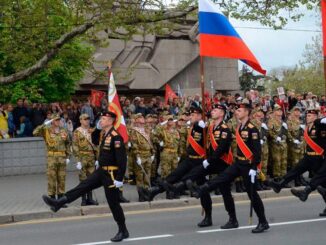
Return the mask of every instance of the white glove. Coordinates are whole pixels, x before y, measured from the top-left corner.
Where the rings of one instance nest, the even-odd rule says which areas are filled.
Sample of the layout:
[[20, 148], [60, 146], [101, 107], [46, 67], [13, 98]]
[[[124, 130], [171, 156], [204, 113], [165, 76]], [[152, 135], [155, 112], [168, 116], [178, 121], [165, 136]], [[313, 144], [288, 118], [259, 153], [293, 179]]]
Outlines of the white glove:
[[206, 125], [204, 121], [202, 120], [201, 119], [198, 123], [198, 126], [202, 128], [205, 128]]
[[162, 126], [164, 126], [167, 122], [168, 121], [164, 121], [159, 124]]
[[151, 162], [155, 161], [154, 160], [154, 155], [152, 155], [151, 158]]
[[321, 119], [321, 123], [324, 124], [326, 124], [326, 117], [325, 117]]
[[180, 161], [180, 157], [177, 157], [178, 163]]
[[264, 140], [262, 138], [260, 141], [261, 146], [262, 145], [264, 144]]
[[99, 163], [97, 159], [95, 162], [95, 168], [98, 169], [99, 167]]
[[162, 141], [161, 140], [159, 144], [162, 148], [164, 146], [164, 142]]
[[276, 142], [280, 143], [282, 141], [281, 137], [278, 136], [276, 139]]
[[288, 127], [286, 123], [284, 122], [283, 121], [282, 125], [287, 131]]
[[305, 126], [306, 125], [302, 124], [300, 126], [301, 129], [305, 130]]
[[53, 119], [52, 119], [50, 120], [49, 120], [45, 122], [44, 123], [45, 127], [46, 126], [50, 125], [53, 121]]
[[188, 121], [187, 120], [186, 125], [190, 126], [191, 125], [191, 121]]
[[66, 165], [69, 165], [70, 161], [71, 160], [67, 158], [66, 161]]
[[266, 124], [264, 123], [262, 123], [261, 126], [263, 128], [266, 130], [268, 130], [268, 128]]
[[116, 187], [117, 188], [121, 188], [123, 186], [123, 182], [121, 181], [114, 180], [114, 184]]
[[249, 174], [249, 175], [251, 179], [251, 183], [255, 184], [253, 183], [255, 183], [255, 178], [257, 174], [257, 171], [252, 169], [250, 169]]
[[128, 143], [128, 147], [130, 148], [131, 147], [131, 143], [129, 141]]
[[82, 165], [81, 162], [77, 162], [76, 167], [79, 171], [80, 170], [82, 169]]
[[140, 156], [139, 158], [138, 156], [136, 161], [137, 165], [141, 166], [142, 160], [141, 162]]
[[205, 169], [210, 165], [208, 161], [206, 160], [208, 159], [205, 159], [202, 164]]
[[300, 141], [297, 139], [295, 139], [294, 142], [296, 144], [300, 144]]

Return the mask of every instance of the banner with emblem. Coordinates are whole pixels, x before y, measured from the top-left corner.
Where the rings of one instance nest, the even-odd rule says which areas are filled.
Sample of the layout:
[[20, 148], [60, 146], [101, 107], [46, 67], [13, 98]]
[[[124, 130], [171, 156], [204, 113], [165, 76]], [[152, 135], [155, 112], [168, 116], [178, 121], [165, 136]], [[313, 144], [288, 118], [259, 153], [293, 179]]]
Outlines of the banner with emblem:
[[92, 88], [91, 93], [91, 105], [97, 107], [101, 107], [101, 102], [104, 97], [105, 97], [106, 93], [102, 91], [94, 90]]
[[115, 124], [114, 126], [122, 137], [123, 137], [124, 143], [128, 142], [129, 139], [126, 125], [121, 108], [118, 95], [115, 84], [113, 73], [112, 73], [110, 65], [109, 64], [108, 69], [109, 84], [108, 87], [108, 100], [109, 104], [108, 106], [108, 110], [113, 112], [117, 115], [117, 119]]

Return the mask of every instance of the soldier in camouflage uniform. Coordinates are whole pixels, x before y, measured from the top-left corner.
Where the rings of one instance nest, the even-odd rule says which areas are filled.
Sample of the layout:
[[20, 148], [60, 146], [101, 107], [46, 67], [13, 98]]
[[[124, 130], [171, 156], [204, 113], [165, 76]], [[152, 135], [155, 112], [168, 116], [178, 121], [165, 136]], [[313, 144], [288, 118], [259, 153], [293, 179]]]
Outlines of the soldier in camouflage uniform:
[[[237, 148], [236, 137], [235, 135], [238, 124], [238, 122], [234, 114], [233, 116], [227, 123], [228, 127], [231, 131], [232, 135], [232, 139], [231, 148], [233, 156], [233, 159], [236, 159], [237, 153]], [[244, 192], [244, 185], [243, 185], [241, 177], [237, 177], [235, 180], [236, 192], [239, 193]]]
[[[167, 121], [166, 125], [162, 129], [158, 135], [159, 144], [162, 150], [161, 153], [161, 160], [160, 164], [161, 172], [161, 178], [164, 179], [173, 171], [176, 169], [180, 160], [180, 136], [178, 131], [175, 127], [175, 123], [172, 115], [165, 116], [165, 121]], [[172, 192], [168, 191], [166, 194], [166, 199], [173, 199], [174, 197]]]
[[[303, 140], [304, 132], [304, 127], [305, 126], [301, 125], [300, 119], [301, 111], [300, 113], [300, 108], [296, 107], [295, 106], [292, 110], [287, 122], [288, 126], [288, 133], [289, 131], [288, 138], [288, 169], [290, 170], [297, 166], [298, 162], [303, 158], [304, 152], [304, 142], [303, 144], [304, 138]], [[295, 186], [300, 186], [302, 185], [301, 180], [302, 176], [298, 176], [295, 180]]]
[[280, 177], [285, 175], [287, 171], [287, 148], [288, 128], [286, 123], [282, 120], [283, 110], [277, 103], [274, 107], [273, 114], [268, 122], [269, 135], [270, 139], [270, 151], [273, 167], [273, 176], [276, 181], [278, 181]]
[[185, 115], [182, 115], [178, 117], [177, 125], [177, 129], [179, 133], [180, 137], [180, 142], [179, 146], [180, 158], [181, 159], [180, 162], [181, 162], [186, 158], [187, 154], [186, 150], [187, 146], [187, 143], [188, 129], [186, 124]]
[[[72, 146], [74, 155], [77, 161], [76, 167], [79, 171], [79, 180], [82, 181], [84, 180], [93, 173], [96, 167], [98, 167], [98, 162], [96, 156], [97, 154], [95, 145], [93, 145], [91, 135], [94, 130], [90, 126], [90, 118], [88, 114], [83, 114], [79, 116], [81, 126], [76, 129], [73, 134], [73, 141]], [[92, 191], [82, 195], [82, 199], [81, 206], [92, 205], [98, 205], [97, 201], [93, 200]]]
[[269, 154], [269, 150], [267, 138], [268, 136], [268, 128], [264, 121], [265, 118], [263, 110], [260, 108], [256, 108], [256, 109], [252, 111], [251, 117], [251, 121], [254, 126], [259, 130], [260, 136], [260, 141], [262, 149], [261, 160], [260, 169], [260, 171], [257, 177], [257, 190], [269, 190], [270, 188], [266, 185], [265, 184], [267, 174], [267, 170]]
[[135, 127], [131, 128], [130, 141], [132, 146], [132, 150], [136, 157], [136, 164], [134, 171], [136, 178], [136, 184], [140, 202], [146, 201], [144, 190], [149, 188], [150, 182], [150, 177], [152, 165], [154, 158], [154, 152], [152, 143], [150, 139], [150, 136], [144, 126], [145, 124], [145, 120], [141, 113], [135, 114]]
[[55, 198], [56, 194], [58, 199], [65, 194], [65, 189], [66, 167], [69, 164], [70, 160], [69, 160], [71, 152], [70, 147], [70, 142], [67, 130], [61, 127], [60, 126], [60, 116], [56, 114], [53, 114], [50, 120], [39, 126], [34, 130], [33, 135], [36, 136], [40, 136], [44, 138], [47, 150], [47, 166], [48, 188], [48, 194], [51, 198]]
[[[127, 158], [128, 174], [129, 180], [131, 185], [136, 185], [136, 183], [134, 171], [136, 162], [136, 158], [134, 152], [133, 150], [132, 152], [132, 146], [130, 140], [129, 141], [126, 148], [128, 156]], [[135, 114], [133, 114], [130, 119], [129, 123], [127, 126], [128, 135], [131, 135], [132, 131], [132, 127], [134, 126], [134, 120], [135, 122], [134, 115]]]

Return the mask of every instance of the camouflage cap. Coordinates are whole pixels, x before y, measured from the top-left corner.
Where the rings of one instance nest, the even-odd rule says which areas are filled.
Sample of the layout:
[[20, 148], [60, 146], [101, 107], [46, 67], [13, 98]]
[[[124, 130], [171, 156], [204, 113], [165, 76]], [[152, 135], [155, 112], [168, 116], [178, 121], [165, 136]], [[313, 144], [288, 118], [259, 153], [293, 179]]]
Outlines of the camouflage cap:
[[153, 115], [151, 114], [147, 114], [145, 117], [146, 119], [151, 118], [153, 118]]
[[166, 115], [165, 117], [164, 115], [164, 120], [167, 120], [165, 121], [169, 120], [173, 120], [173, 115]]
[[57, 120], [61, 118], [59, 114], [55, 113], [54, 112], [51, 116], [52, 121], [53, 120]]
[[301, 111], [299, 107], [298, 106], [294, 106], [291, 110], [290, 112], [294, 112], [296, 110]]
[[138, 113], [134, 115], [134, 119], [139, 119], [137, 118], [145, 117], [140, 113]]
[[279, 104], [275, 104], [274, 107], [273, 111], [282, 110], [282, 108]]
[[84, 113], [80, 115], [79, 119], [82, 120], [86, 119], [90, 119], [89, 115], [85, 113]]

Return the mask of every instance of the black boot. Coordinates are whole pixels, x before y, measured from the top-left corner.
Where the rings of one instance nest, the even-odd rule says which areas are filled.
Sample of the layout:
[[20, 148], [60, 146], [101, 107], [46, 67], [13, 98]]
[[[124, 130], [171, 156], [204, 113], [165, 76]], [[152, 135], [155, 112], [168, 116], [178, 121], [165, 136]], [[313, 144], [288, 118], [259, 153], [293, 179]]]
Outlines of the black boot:
[[82, 198], [81, 206], [86, 206], [87, 205], [87, 201], [86, 194], [84, 194], [83, 193]]
[[262, 182], [262, 186], [264, 190], [270, 190], [272, 189], [268, 186], [268, 182], [267, 181], [263, 181], [265, 182]]
[[256, 228], [252, 230], [252, 233], [260, 233], [264, 232], [264, 231], [269, 229], [269, 225], [267, 221], [263, 222], [259, 222]]
[[119, 202], [122, 203], [129, 203], [130, 201], [126, 199], [123, 195], [123, 191], [121, 190], [119, 190]]
[[326, 216], [326, 208], [325, 208], [322, 213], [319, 214], [319, 216], [324, 217]]
[[57, 199], [51, 198], [45, 195], [43, 195], [42, 198], [44, 202], [48, 205], [53, 212], [56, 212], [61, 208], [67, 203], [68, 203], [68, 200], [66, 196], [63, 196], [59, 199]]
[[212, 218], [211, 214], [205, 214], [205, 218], [200, 222], [196, 225], [199, 227], [208, 227], [213, 225], [212, 222]]
[[50, 198], [55, 199], [56, 199], [55, 195], [49, 195]]
[[174, 193], [171, 191], [167, 191], [166, 194], [166, 199], [170, 200], [174, 199]]
[[88, 199], [87, 197], [87, 205], [99, 205], [97, 201], [93, 199], [92, 192], [88, 192], [87, 195]]
[[174, 183], [176, 184], [172, 185], [172, 188], [171, 188], [174, 193], [180, 195], [180, 193], [181, 193], [185, 190], [186, 186], [184, 182], [177, 182], [179, 183]]
[[241, 180], [240, 183], [241, 183], [241, 187], [243, 191], [244, 192], [248, 191], [246, 189], [246, 187], [243, 180]]
[[218, 188], [216, 188], [214, 192], [215, 195], [221, 195], [220, 189]]
[[119, 225], [119, 230], [117, 234], [110, 240], [113, 242], [119, 242], [129, 237], [129, 233], [124, 223], [123, 225]]
[[282, 185], [284, 182], [283, 180], [279, 181], [276, 180], [278, 179], [273, 179], [275, 180], [270, 180], [269, 185], [273, 190], [275, 193], [279, 193], [281, 191], [282, 187]]
[[142, 187], [137, 187], [138, 194], [139, 198], [138, 201], [141, 202], [145, 202], [146, 200], [144, 192], [144, 188]]
[[156, 195], [157, 195], [164, 192], [165, 191], [163, 187], [159, 185], [160, 186], [154, 186], [148, 189], [149, 190], [144, 190], [144, 194], [146, 201], [152, 201]]
[[243, 191], [241, 184], [241, 182], [240, 181], [236, 181], [235, 184], [236, 189], [236, 193], [242, 193]]
[[258, 180], [257, 182], [256, 189], [257, 187], [257, 191], [261, 191], [264, 190], [262, 186], [262, 184], [261, 180]]
[[300, 176], [297, 176], [294, 181], [294, 185], [295, 187], [299, 187], [303, 185], [302, 184], [300, 180]]
[[295, 196], [299, 198], [302, 202], [305, 202], [307, 200], [308, 196], [312, 191], [310, 187], [311, 186], [306, 186], [304, 190], [301, 190], [291, 189], [291, 193]]
[[192, 194], [192, 196], [198, 199], [199, 198], [205, 193], [209, 192], [209, 185], [208, 187], [207, 183], [199, 187], [193, 184], [194, 183], [190, 180], [187, 180], [186, 183], [187, 188], [189, 189]]
[[220, 227], [222, 229], [234, 229], [239, 227], [238, 221], [237, 221], [236, 217], [230, 217], [227, 223]]
[[[58, 194], [58, 200], [62, 198], [64, 195], [62, 194]], [[69, 207], [65, 204], [63, 204], [61, 208], [66, 208]]]
[[131, 174], [130, 176], [129, 174], [128, 183], [131, 185], [136, 185], [135, 175]]

